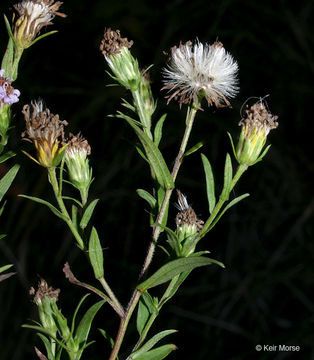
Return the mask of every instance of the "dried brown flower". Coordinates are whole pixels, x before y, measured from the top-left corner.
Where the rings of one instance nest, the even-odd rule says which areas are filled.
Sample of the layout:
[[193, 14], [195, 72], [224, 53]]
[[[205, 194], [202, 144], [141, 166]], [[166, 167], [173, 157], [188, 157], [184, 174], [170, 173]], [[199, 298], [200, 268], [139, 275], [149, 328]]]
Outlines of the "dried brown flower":
[[60, 291], [60, 289], [54, 289], [50, 286], [48, 286], [47, 282], [42, 278], [41, 277], [38, 286], [37, 291], [32, 287], [30, 288], [29, 293], [30, 295], [34, 296], [33, 298], [33, 302], [35, 303], [42, 302], [42, 300], [46, 297], [55, 298], [57, 301]]
[[130, 41], [129, 42], [127, 38], [122, 38], [120, 35], [120, 31], [118, 30], [114, 31], [109, 28], [105, 30], [104, 36], [101, 42], [100, 49], [104, 56], [107, 57], [111, 55], [115, 55], [120, 53], [121, 49], [124, 47], [130, 48], [133, 44], [132, 40]]

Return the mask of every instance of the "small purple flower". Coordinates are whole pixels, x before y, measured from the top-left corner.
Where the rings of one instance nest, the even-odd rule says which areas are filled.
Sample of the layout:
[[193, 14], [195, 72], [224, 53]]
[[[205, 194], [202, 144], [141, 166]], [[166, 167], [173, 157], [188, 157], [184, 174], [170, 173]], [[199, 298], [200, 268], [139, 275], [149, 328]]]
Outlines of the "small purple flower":
[[11, 84], [12, 80], [11, 78], [5, 78], [4, 75], [5, 70], [1, 69], [0, 72], [0, 105], [3, 104], [1, 103], [10, 105], [19, 101], [20, 92], [18, 89], [14, 89]]

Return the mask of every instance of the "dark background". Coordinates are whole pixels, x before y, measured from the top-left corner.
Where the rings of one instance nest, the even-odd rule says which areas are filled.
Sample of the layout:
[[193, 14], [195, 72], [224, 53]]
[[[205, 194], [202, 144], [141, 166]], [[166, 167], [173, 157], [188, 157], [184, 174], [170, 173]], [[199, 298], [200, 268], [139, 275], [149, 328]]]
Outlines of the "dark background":
[[[152, 329], [151, 335], [162, 329], [179, 329], [178, 333], [167, 339], [178, 345], [178, 349], [169, 359], [222, 359], [227, 360], [270, 359], [314, 359], [314, 302], [310, 290], [313, 286], [314, 257], [313, 220], [313, 117], [312, 113], [314, 57], [313, 48], [313, 1], [260, 1], [240, 0], [206, 1], [201, 0], [157, 2], [138, 0], [128, 2], [65, 0], [62, 9], [69, 16], [65, 19], [58, 18], [49, 30], [58, 29], [59, 33], [41, 41], [24, 53], [15, 87], [21, 90], [21, 100], [15, 107], [15, 125], [9, 145], [13, 149], [27, 148], [27, 144], [19, 141], [24, 125], [20, 111], [24, 103], [41, 96], [53, 113], [58, 113], [70, 123], [69, 130], [77, 133], [80, 129], [92, 146], [91, 162], [95, 178], [90, 193], [91, 198], [101, 198], [94, 219], [105, 249], [105, 265], [106, 277], [123, 304], [127, 304], [142, 264], [150, 239], [147, 206], [136, 194], [136, 188], [151, 189], [148, 167], [133, 148], [135, 136], [123, 120], [107, 117], [121, 107], [121, 96], [129, 99], [129, 94], [119, 87], [106, 87], [111, 81], [106, 73], [107, 67], [98, 47], [105, 27], [121, 30], [122, 35], [134, 40], [132, 51], [143, 67], [154, 63], [151, 73], [154, 94], [159, 100], [155, 120], [164, 112], [168, 112], [161, 148], [169, 164], [174, 160], [184, 126], [185, 106], [181, 111], [175, 102], [167, 106], [162, 94], [160, 70], [165, 64], [164, 51], [182, 41], [196, 39], [212, 43], [218, 38], [239, 63], [240, 93], [232, 102], [233, 109], [216, 110], [212, 107], [198, 114], [190, 145], [202, 140], [207, 143], [202, 150], [209, 158], [214, 168], [218, 190], [222, 183], [222, 173], [225, 153], [231, 151], [227, 131], [236, 138], [239, 132], [240, 108], [248, 97], [270, 95], [267, 101], [272, 112], [279, 115], [279, 128], [268, 136], [272, 146], [264, 161], [249, 169], [235, 189], [233, 197], [249, 191], [251, 196], [231, 210], [200, 244], [200, 249], [210, 249], [212, 257], [224, 262], [226, 270], [214, 266], [195, 270], [174, 299], [167, 304]], [[9, 194], [5, 213], [1, 219], [1, 232], [8, 236], [0, 242], [0, 265], [14, 262], [17, 275], [0, 284], [0, 359], [35, 359], [33, 345], [44, 348], [34, 331], [21, 328], [22, 324], [38, 318], [27, 290], [37, 283], [39, 275], [61, 290], [59, 305], [69, 318], [85, 290], [68, 283], [62, 273], [63, 263], [69, 261], [76, 276], [83, 281], [93, 282], [91, 271], [64, 224], [44, 207], [16, 196], [21, 193], [53, 200], [44, 170], [20, 153], [16, 158], [22, 167]], [[206, 194], [200, 156], [197, 152], [186, 160], [178, 178], [178, 186], [187, 196], [199, 216], [204, 219], [207, 214]], [[110, 346], [103, 339], [95, 327], [105, 328], [111, 336], [115, 336], [119, 320], [106, 304], [98, 314], [90, 338], [98, 342], [84, 352], [84, 359], [106, 359]], [[256, 344], [300, 345], [300, 353], [270, 352], [255, 352]], [[137, 337], [132, 322], [121, 353], [122, 360]], [[0, 44], [3, 53], [8, 39], [3, 22], [0, 28]], [[1, 1], [1, 12], [10, 17], [12, 2]], [[152, 270], [165, 261], [163, 254], [156, 254]], [[85, 309], [99, 299], [92, 294], [85, 304]], [[176, 210], [172, 205], [169, 218], [175, 218]]]

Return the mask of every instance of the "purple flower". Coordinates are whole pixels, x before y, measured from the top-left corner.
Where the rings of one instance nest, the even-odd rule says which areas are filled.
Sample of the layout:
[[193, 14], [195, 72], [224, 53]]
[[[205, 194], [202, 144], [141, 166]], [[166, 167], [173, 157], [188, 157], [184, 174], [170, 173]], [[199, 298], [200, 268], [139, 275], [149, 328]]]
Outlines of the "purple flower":
[[20, 92], [18, 89], [14, 89], [11, 84], [12, 80], [11, 78], [5, 78], [4, 75], [5, 70], [1, 69], [0, 72], [0, 105], [3, 104], [1, 103], [10, 105], [19, 101]]

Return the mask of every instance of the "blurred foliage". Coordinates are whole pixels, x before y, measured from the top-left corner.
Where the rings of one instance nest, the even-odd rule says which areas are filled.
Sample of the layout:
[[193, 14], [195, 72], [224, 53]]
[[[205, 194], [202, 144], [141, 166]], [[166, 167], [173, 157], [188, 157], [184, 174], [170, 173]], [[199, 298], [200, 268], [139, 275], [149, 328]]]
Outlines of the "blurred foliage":
[[[43, 97], [48, 107], [70, 123], [70, 130], [76, 133], [81, 130], [92, 146], [91, 162], [96, 178], [91, 187], [91, 194], [101, 199], [96, 212], [95, 222], [105, 248], [106, 277], [123, 303], [127, 302], [140, 270], [150, 239], [149, 217], [143, 201], [137, 197], [136, 188], [150, 188], [148, 168], [132, 147], [135, 138], [123, 121], [107, 117], [120, 107], [120, 98], [127, 94], [118, 87], [105, 87], [110, 82], [104, 60], [98, 49], [104, 28], [121, 29], [122, 35], [136, 41], [132, 49], [143, 67], [154, 63], [151, 74], [155, 96], [160, 95], [158, 115], [168, 111], [162, 148], [168, 161], [173, 160], [178, 147], [185, 114], [178, 112], [178, 105], [174, 102], [167, 107], [161, 89], [160, 71], [167, 57], [162, 53], [181, 41], [198, 38], [202, 41], [213, 42], [218, 38], [239, 62], [241, 92], [233, 102], [233, 109], [207, 109], [198, 116], [190, 144], [203, 140], [207, 143], [203, 149], [213, 165], [217, 180], [222, 184], [222, 170], [226, 150], [231, 151], [226, 131], [230, 131], [235, 139], [239, 131], [240, 107], [248, 97], [270, 95], [268, 102], [272, 112], [279, 115], [279, 128], [270, 135], [271, 148], [264, 161], [248, 170], [234, 191], [236, 196], [249, 191], [251, 197], [233, 209], [201, 244], [202, 249], [210, 249], [213, 257], [224, 262], [226, 270], [215, 267], [195, 271], [180, 291], [175, 301], [171, 301], [156, 324], [167, 323], [167, 327], [181, 330], [173, 339], [179, 348], [171, 358], [216, 359], [240, 360], [259, 359], [314, 359], [313, 300], [309, 293], [313, 280], [314, 263], [313, 220], [314, 204], [312, 187], [314, 168], [310, 111], [313, 98], [314, 46], [313, 29], [313, 2], [301, 0], [292, 4], [286, 0], [260, 2], [247, 0], [149, 2], [140, 0], [124, 2], [66, 0], [62, 10], [69, 15], [66, 19], [56, 19], [54, 27], [59, 33], [40, 42], [26, 52], [22, 60], [17, 86], [22, 92], [16, 111], [16, 127], [12, 132], [10, 147], [27, 148], [27, 143], [20, 141], [20, 134], [24, 129], [21, 111], [23, 104], [37, 97]], [[0, 339], [1, 359], [19, 360], [35, 358], [33, 347], [40, 344], [34, 333], [20, 327], [30, 318], [35, 318], [35, 308], [28, 298], [28, 290], [42, 275], [52, 286], [61, 288], [59, 307], [69, 314], [85, 291], [66, 282], [62, 272], [63, 263], [70, 261], [74, 274], [85, 282], [92, 278], [91, 271], [84, 262], [64, 224], [53, 217], [45, 207], [16, 196], [21, 193], [42, 197], [49, 191], [45, 171], [20, 153], [17, 158], [22, 167], [7, 197], [6, 211], [1, 220], [1, 232], [8, 236], [0, 242], [0, 264], [14, 263], [18, 275], [0, 284]], [[201, 219], [206, 212], [206, 194], [200, 156], [196, 153], [186, 159], [178, 179], [179, 188], [187, 196]], [[115, 337], [119, 319], [105, 305], [94, 321], [96, 326], [109, 329], [108, 334]], [[268, 352], [255, 353], [255, 344], [284, 344], [301, 346], [301, 353]], [[86, 350], [86, 359], [100, 359], [109, 348], [95, 328], [91, 336], [98, 343]], [[7, 41], [5, 25], [1, 23], [0, 47], [4, 49]], [[13, 2], [1, 1], [1, 11], [9, 15]], [[131, 346], [136, 336], [130, 330], [125, 345]], [[94, 295], [88, 298], [89, 305], [99, 300]], [[155, 263], [164, 261], [161, 253], [155, 257]], [[173, 207], [169, 214], [174, 218], [177, 210]], [[1, 174], [8, 170], [1, 167]]]

